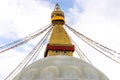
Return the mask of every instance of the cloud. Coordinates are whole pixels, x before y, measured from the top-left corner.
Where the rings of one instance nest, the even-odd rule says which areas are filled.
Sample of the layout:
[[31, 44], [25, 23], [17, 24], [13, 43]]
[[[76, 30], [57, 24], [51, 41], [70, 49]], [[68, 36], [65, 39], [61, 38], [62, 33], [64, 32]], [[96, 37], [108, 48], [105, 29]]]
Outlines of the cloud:
[[[90, 36], [91, 37], [93, 38], [92, 35], [95, 36], [96, 34], [98, 34], [98, 38], [97, 39], [95, 38], [95, 40], [99, 40], [99, 39], [106, 39], [104, 37], [111, 38], [114, 37], [117, 38], [117, 36], [114, 36], [119, 33], [118, 27], [119, 28], [119, 25], [120, 25], [119, 20], [120, 19], [120, 16], [118, 15], [120, 13], [119, 4], [120, 4], [120, 1], [119, 0], [115, 0], [113, 1], [113, 0], [101, 0], [99, 1], [97, 0], [96, 2], [95, 0], [91, 0], [92, 1], [84, 0], [84, 1], [82, 0], [79, 1], [79, 0], [76, 0], [75, 6], [76, 4], [78, 5], [78, 4], [82, 4], [82, 7], [80, 8], [79, 7], [74, 7], [74, 8], [72, 8], [71, 12], [69, 13], [72, 14], [72, 17], [69, 17], [70, 19], [67, 19], [73, 21], [75, 20], [76, 22], [74, 22], [74, 26], [75, 26], [75, 28], [77, 28], [77, 30], [80, 30], [80, 32], [82, 32], [82, 33], [86, 33], [86, 35]], [[82, 10], [82, 12], [81, 11], [79, 11], [79, 9]], [[75, 19], [73, 17], [75, 17]], [[74, 19], [74, 20], [71, 19]], [[116, 3], [118, 3], [116, 4]], [[83, 8], [81, 9], [81, 8]], [[95, 33], [97, 33], [95, 34]], [[111, 34], [109, 35], [109, 34]], [[112, 9], [111, 9], [112, 8]], [[103, 38], [102, 38], [103, 37]]]
[[[50, 19], [50, 12], [51, 14], [50, 4], [46, 5], [45, 2], [41, 1], [38, 2], [34, 0], [10, 0], [12, 1], [6, 0], [2, 0], [0, 4], [1, 5], [0, 12], [1, 10], [0, 17], [0, 25], [1, 27], [0, 34], [3, 35], [9, 34], [9, 36], [9, 37], [13, 37], [14, 36], [10, 36], [10, 33], [11, 34], [15, 33], [18, 38], [18, 36], [22, 37], [20, 36], [25, 36], [26, 34], [30, 34], [30, 33], [35, 31], [36, 30], [37, 30], [46, 25], [48, 25], [45, 23], [48, 23], [49, 25]], [[10, 29], [7, 31], [5, 30]], [[7, 35], [6, 37], [8, 37]]]
[[[4, 44], [7, 44], [14, 41], [19, 39], [20, 38], [25, 37], [25, 36], [34, 32], [50, 23], [51, 8], [53, 7], [49, 2], [40, 0], [0, 0], [0, 37], [0, 46]], [[31, 49], [38, 41], [38, 37], [37, 40], [33, 40], [32, 44], [28, 43], [30, 44], [21, 45], [23, 46], [19, 47], [16, 49], [11, 50], [1, 54], [0, 57], [0, 63], [2, 66], [0, 68], [0, 80], [2, 80], [18, 65], [31, 50]], [[41, 39], [40, 36], [39, 38]]]
[[[24, 37], [38, 30], [39, 29], [40, 29], [50, 23], [51, 8], [52, 6], [49, 2], [45, 1], [37, 0], [9, 0], [11, 1], [7, 0], [1, 0], [0, 3], [0, 35], [1, 37], [0, 42], [0, 46], [4, 45], [19, 39]], [[27, 44], [27, 46], [21, 47], [24, 49], [27, 47], [28, 47], [32, 48]], [[34, 44], [32, 45], [36, 44], [36, 43], [38, 39], [37, 40], [33, 40], [35, 41], [31, 43]]]
[[[74, 28], [81, 33], [98, 42], [108, 47], [109, 47], [114, 50], [120, 51], [119, 47], [120, 41], [120, 39], [118, 35], [120, 34], [120, 22], [119, 24], [120, 18], [120, 1], [118, 0], [76, 0], [76, 3], [73, 5], [81, 5], [81, 8], [77, 7], [73, 7], [71, 11], [70, 10], [70, 14], [72, 14], [72, 17], [68, 17], [71, 18], [67, 20], [75, 21], [74, 24], [72, 24], [73, 29]], [[110, 60], [105, 57], [101, 56], [99, 53], [94, 51], [90, 52], [90, 49], [86, 49], [83, 51], [86, 51], [88, 58], [90, 53], [92, 55], [90, 59], [91, 59], [94, 64], [95, 62], [95, 66], [98, 68], [107, 75], [110, 79], [111, 80], [117, 80], [119, 79], [119, 75], [117, 75], [119, 69], [120, 65], [115, 63], [114, 62]], [[95, 61], [94, 58], [97, 57], [97, 58]], [[111, 70], [115, 69], [114, 70], [114, 71]], [[113, 67], [108, 67], [111, 66]], [[110, 74], [113, 73], [112, 75]], [[80, 12], [79, 10], [80, 8]], [[113, 65], [111, 64], [115, 64]], [[116, 75], [114, 75], [115, 73]], [[73, 19], [75, 20], [72, 20]], [[95, 55], [96, 54], [98, 55]]]

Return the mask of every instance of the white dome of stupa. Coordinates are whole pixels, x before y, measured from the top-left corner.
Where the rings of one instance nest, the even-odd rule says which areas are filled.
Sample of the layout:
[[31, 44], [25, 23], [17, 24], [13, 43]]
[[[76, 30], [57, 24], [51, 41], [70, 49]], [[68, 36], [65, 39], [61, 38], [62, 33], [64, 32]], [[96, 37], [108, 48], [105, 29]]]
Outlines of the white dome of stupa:
[[94, 67], [88, 63], [85, 62], [77, 58], [66, 56], [56, 56], [52, 57], [49, 57], [41, 59], [33, 63], [26, 68], [21, 71], [13, 80], [109, 80], [104, 74]]

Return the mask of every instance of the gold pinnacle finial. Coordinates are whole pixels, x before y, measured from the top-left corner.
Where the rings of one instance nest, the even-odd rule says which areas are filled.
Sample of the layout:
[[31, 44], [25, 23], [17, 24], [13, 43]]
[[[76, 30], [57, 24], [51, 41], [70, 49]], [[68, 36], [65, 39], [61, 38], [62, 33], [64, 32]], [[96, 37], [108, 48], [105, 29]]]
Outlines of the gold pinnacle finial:
[[58, 11], [61, 10], [58, 3], [55, 5], [55, 7], [54, 11]]

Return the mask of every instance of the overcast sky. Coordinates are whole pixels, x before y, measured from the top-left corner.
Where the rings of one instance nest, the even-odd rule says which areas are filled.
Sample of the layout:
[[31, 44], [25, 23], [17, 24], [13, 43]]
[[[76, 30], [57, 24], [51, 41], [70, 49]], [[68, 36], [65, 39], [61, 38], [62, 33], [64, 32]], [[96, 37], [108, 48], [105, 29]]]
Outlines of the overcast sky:
[[[81, 33], [94, 40], [110, 48], [119, 52], [120, 52], [120, 0], [0, 0], [0, 46], [11, 42], [19, 39], [20, 38], [24, 37], [29, 34], [45, 26], [50, 23], [50, 16], [53, 9], [57, 1], [60, 4], [61, 8], [65, 13], [65, 15], [66, 23]], [[18, 48], [10, 50], [4, 53], [0, 54], [0, 80], [4, 80], [5, 77], [19, 64], [30, 51], [35, 44], [36, 44], [39, 39], [32, 41], [28, 44], [26, 44]], [[120, 64], [116, 63], [109, 59], [103, 56], [89, 47], [83, 47], [83, 42], [82, 44], [80, 40], [77, 45], [81, 45], [81, 49], [83, 48], [83, 50], [92, 62], [94, 66], [104, 73], [110, 80], [120, 80], [120, 75], [119, 77], [120, 71]], [[43, 57], [43, 54], [41, 54], [41, 57]], [[28, 46], [31, 44], [33, 46]]]

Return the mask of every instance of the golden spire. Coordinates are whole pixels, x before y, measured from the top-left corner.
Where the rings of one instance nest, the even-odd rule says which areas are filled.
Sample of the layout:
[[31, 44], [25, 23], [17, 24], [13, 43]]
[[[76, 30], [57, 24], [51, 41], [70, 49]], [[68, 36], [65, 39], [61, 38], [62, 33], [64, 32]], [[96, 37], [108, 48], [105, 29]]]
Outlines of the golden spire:
[[64, 28], [63, 27], [64, 23], [65, 25], [64, 15], [63, 11], [61, 11], [58, 3], [57, 3], [54, 10], [51, 15], [51, 21], [53, 25], [53, 30], [48, 44], [46, 49], [44, 57], [45, 55], [45, 57], [48, 56], [52, 56], [61, 55], [72, 56], [74, 51], [74, 45], [72, 45], [71, 40], [70, 40], [68, 35]]

